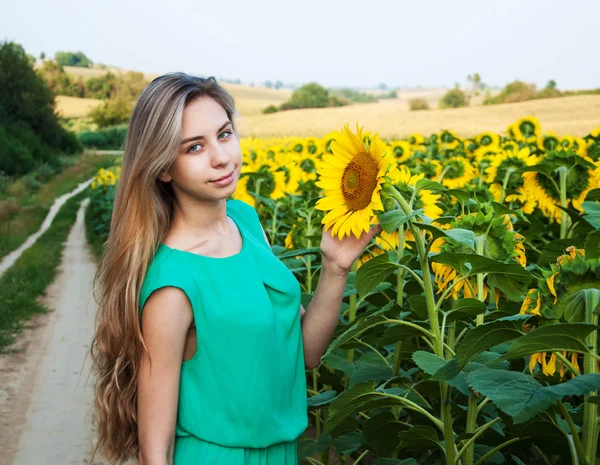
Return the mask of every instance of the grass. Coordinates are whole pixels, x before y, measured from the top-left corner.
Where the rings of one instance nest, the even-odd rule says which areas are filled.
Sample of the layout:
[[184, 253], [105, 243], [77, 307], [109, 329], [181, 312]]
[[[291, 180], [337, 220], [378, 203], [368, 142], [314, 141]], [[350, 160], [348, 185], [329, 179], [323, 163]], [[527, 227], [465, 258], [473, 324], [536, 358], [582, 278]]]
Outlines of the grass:
[[12, 267], [8, 269], [0, 279], [0, 334], [0, 353], [5, 352], [7, 347], [14, 342], [16, 336], [22, 331], [24, 322], [35, 314], [50, 311], [46, 307], [37, 301], [37, 297], [42, 294], [48, 285], [52, 283], [61, 260], [64, 243], [75, 220], [80, 203], [90, 193], [83, 191], [66, 202], [58, 213], [49, 229], [37, 240], [35, 244], [25, 251]]
[[0, 259], [17, 248], [29, 237], [39, 229], [51, 206], [56, 198], [72, 190], [80, 183], [92, 177], [99, 168], [112, 166], [114, 159], [114, 155], [93, 155], [85, 152], [75, 158], [75, 163], [58, 174], [38, 190], [36, 190], [28, 184], [26, 177], [20, 178], [12, 182], [8, 187], [8, 197], [0, 200], [0, 217], [1, 221], [0, 248]]
[[378, 133], [384, 137], [405, 137], [415, 132], [427, 135], [438, 132], [442, 129], [449, 129], [464, 137], [470, 136], [486, 131], [505, 133], [507, 126], [525, 115], [532, 115], [538, 117], [541, 123], [543, 131], [554, 131], [560, 135], [584, 136], [600, 125], [600, 96], [589, 95], [530, 101], [492, 106], [473, 106], [464, 108], [413, 112], [406, 111], [406, 105], [399, 105], [396, 100], [384, 100], [377, 103], [356, 105], [337, 108], [295, 110], [266, 115], [249, 115], [240, 121], [240, 130], [243, 136], [266, 137], [297, 136], [301, 137], [314, 136], [321, 137], [333, 130], [339, 129], [348, 121], [353, 128], [357, 119], [364, 128]]

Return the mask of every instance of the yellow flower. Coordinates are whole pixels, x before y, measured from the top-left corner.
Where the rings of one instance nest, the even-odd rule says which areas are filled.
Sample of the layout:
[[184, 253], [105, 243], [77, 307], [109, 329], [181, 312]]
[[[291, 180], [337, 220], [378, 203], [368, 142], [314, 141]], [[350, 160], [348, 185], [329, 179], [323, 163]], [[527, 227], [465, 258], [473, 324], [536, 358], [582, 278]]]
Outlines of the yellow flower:
[[554, 303], [556, 303], [557, 299], [557, 295], [555, 290], [554, 281], [555, 277], [560, 273], [556, 272], [546, 280], [546, 282], [548, 286], [550, 291], [554, 297]]
[[359, 128], [357, 122], [357, 134], [352, 133], [346, 124], [342, 132], [337, 134], [330, 147], [334, 154], [324, 154], [322, 163], [318, 170], [320, 178], [316, 185], [324, 189], [325, 197], [319, 199], [314, 207], [319, 210], [328, 211], [322, 221], [327, 230], [331, 227], [331, 235], [337, 235], [340, 239], [347, 235], [354, 234], [358, 239], [363, 231], [368, 231], [376, 210], [383, 211], [380, 193], [382, 184], [389, 168], [391, 157], [386, 156], [386, 145], [375, 133], [368, 141], [364, 140], [363, 127]]

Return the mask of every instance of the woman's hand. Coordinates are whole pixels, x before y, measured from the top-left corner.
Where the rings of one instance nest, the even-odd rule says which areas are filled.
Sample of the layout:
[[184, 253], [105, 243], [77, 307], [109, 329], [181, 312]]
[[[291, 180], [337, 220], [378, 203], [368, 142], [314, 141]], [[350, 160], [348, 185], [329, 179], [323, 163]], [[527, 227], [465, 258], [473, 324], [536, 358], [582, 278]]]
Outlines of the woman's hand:
[[356, 239], [355, 235], [345, 236], [340, 240], [337, 236], [332, 238], [331, 231], [324, 228], [320, 245], [322, 256], [322, 263], [324, 268], [328, 268], [332, 271], [342, 274], [347, 274], [350, 270], [352, 265], [363, 253], [370, 240], [376, 235], [382, 231], [381, 224], [372, 225], [368, 232], [363, 231], [360, 237]]

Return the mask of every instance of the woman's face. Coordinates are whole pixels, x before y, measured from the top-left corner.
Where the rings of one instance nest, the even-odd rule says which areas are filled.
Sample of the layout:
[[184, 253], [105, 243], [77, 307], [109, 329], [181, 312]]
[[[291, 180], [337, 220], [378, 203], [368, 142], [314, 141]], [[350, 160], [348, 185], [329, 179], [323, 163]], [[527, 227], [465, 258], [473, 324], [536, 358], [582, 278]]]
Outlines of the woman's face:
[[[240, 175], [242, 160], [242, 156], [239, 141], [225, 110], [219, 103], [210, 97], [202, 96], [189, 102], [183, 113], [182, 130], [182, 140], [177, 157], [167, 172], [158, 177], [165, 182], [170, 182], [178, 198], [182, 195], [204, 200], [216, 200], [226, 198], [234, 192]], [[230, 180], [220, 184], [213, 182], [232, 173]]]

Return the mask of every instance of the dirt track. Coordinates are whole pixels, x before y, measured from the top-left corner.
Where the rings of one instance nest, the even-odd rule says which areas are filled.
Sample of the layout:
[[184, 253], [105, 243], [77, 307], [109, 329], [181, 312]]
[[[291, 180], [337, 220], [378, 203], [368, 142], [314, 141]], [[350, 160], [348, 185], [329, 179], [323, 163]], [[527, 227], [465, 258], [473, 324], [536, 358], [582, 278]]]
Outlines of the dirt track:
[[[83, 215], [88, 200], [86, 199], [78, 213], [76, 222], [69, 235], [55, 281], [47, 289], [41, 299], [53, 312], [34, 317], [18, 340], [14, 353], [0, 356], [0, 465], [48, 465], [91, 464], [89, 458], [92, 445], [91, 423], [92, 383], [90, 376], [90, 362], [88, 354], [93, 332], [96, 307], [92, 294], [92, 284], [96, 266], [95, 260], [88, 248], [85, 237]], [[97, 458], [93, 464], [103, 464]]]

